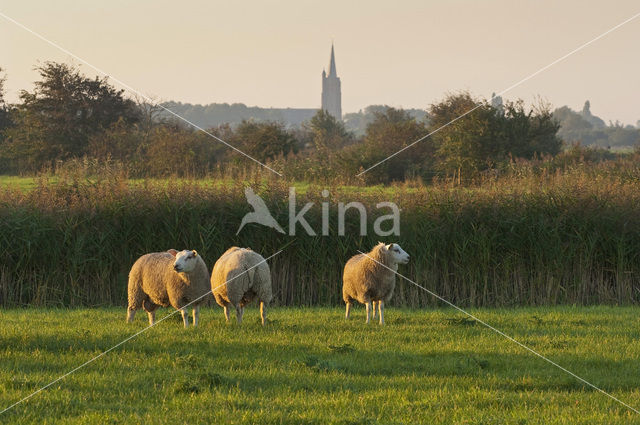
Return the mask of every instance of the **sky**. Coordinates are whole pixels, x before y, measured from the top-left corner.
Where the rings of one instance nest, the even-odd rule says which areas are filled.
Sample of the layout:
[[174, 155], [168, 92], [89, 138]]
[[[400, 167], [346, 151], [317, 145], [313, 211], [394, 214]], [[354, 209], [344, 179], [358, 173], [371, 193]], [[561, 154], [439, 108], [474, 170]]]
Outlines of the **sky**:
[[[466, 90], [484, 99], [507, 88], [639, 12], [638, 0], [603, 1], [545, 0], [384, 0], [318, 1], [296, 0], [233, 1], [185, 0], [180, 2], [159, 0], [57, 1], [1, 0], [0, 13], [11, 18], [156, 101], [172, 100], [193, 103], [244, 103], [251, 106], [307, 108], [320, 107], [321, 73], [328, 65], [331, 43], [335, 44], [337, 71], [342, 81], [342, 111], [355, 112], [371, 104], [424, 109], [451, 93]], [[588, 98], [592, 113], [605, 119], [634, 125], [640, 118], [640, 21], [639, 17], [502, 95], [506, 99], [522, 98], [529, 104], [540, 101], [579, 110]], [[0, 17], [0, 66], [6, 73], [6, 99], [17, 102], [19, 89], [31, 90], [38, 75], [33, 68], [46, 61], [81, 63], [6, 19]], [[99, 73], [83, 63], [80, 70], [91, 77]]]

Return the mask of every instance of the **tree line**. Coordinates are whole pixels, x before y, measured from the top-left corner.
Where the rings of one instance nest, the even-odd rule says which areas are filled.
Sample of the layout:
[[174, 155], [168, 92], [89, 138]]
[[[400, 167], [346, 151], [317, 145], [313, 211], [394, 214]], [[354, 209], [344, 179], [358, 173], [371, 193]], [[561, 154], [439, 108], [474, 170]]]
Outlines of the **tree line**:
[[[369, 110], [363, 134], [348, 131], [343, 122], [321, 110], [299, 128], [289, 128], [279, 122], [245, 120], [234, 126], [223, 124], [206, 130], [256, 159], [292, 178], [306, 180], [352, 179], [356, 174], [381, 161], [379, 165], [362, 176], [366, 183], [400, 181], [409, 178], [420, 178], [428, 182], [435, 177], [452, 177], [462, 182], [516, 158], [530, 159], [536, 156], [555, 155], [562, 150], [562, 141], [558, 135], [559, 126], [548, 104], [527, 108], [522, 101], [507, 102], [497, 107], [466, 92], [451, 94], [427, 108], [423, 120], [414, 112], [390, 107]], [[7, 104], [2, 97], [2, 82], [0, 78], [0, 174], [29, 174], [78, 158], [90, 158], [100, 161], [114, 161], [122, 164], [131, 177], [204, 176], [217, 172], [243, 170], [256, 165], [212, 137], [175, 120], [160, 116], [158, 106], [128, 97], [110, 84], [106, 78], [88, 78], [75, 67], [63, 63], [47, 62], [36, 68], [40, 76], [32, 91], [21, 90], [17, 104]], [[450, 122], [471, 110], [464, 118]], [[386, 159], [403, 148], [408, 149]]]
[[631, 125], [624, 125], [617, 121], [611, 122], [607, 125], [602, 119], [592, 114], [590, 110], [591, 104], [587, 99], [581, 112], [574, 111], [566, 106], [559, 108], [554, 111], [554, 117], [558, 120], [561, 125], [559, 136], [564, 140], [570, 143], [574, 143], [578, 142], [584, 146], [590, 146], [608, 149], [613, 148], [628, 148], [637, 145], [640, 141], [640, 119], [638, 122], [638, 128]]

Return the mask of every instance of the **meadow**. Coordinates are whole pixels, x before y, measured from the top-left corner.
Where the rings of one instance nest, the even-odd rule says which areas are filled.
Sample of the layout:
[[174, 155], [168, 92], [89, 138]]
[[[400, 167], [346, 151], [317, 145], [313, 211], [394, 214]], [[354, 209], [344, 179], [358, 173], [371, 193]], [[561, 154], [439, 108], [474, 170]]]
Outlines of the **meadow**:
[[[640, 407], [640, 393], [636, 371], [640, 353], [640, 330], [636, 307], [640, 294], [640, 165], [632, 161], [552, 169], [543, 164], [523, 163], [507, 174], [464, 186], [441, 180], [428, 185], [416, 180], [390, 186], [296, 183], [249, 174], [238, 178], [132, 180], [120, 175], [66, 175], [0, 178], [0, 388], [1, 410], [147, 326], [140, 312], [134, 324], [124, 324], [127, 276], [132, 263], [143, 253], [174, 248], [196, 248], [210, 267], [230, 245], [249, 246], [266, 257], [283, 250], [269, 261], [275, 297], [266, 328], [259, 325], [257, 309], [251, 307], [242, 326], [224, 323], [221, 309], [204, 307], [199, 328], [184, 330], [176, 314], [0, 416], [0, 423], [42, 424], [165, 423], [368, 424], [372, 423], [487, 424], [640, 424], [640, 415], [444, 304], [404, 279], [398, 279], [394, 297], [386, 310], [386, 326], [364, 325], [364, 309], [359, 305], [351, 321], [345, 322], [340, 288], [342, 267], [349, 257], [379, 241], [399, 242], [412, 258], [399, 272], [499, 329], [633, 407]], [[323, 222], [322, 203], [328, 203], [329, 236], [309, 235], [300, 228], [293, 237], [253, 224], [235, 234], [242, 217], [250, 210], [243, 192], [248, 185], [264, 199], [276, 219], [287, 228], [289, 186], [296, 187], [298, 211], [307, 201], [315, 204], [305, 217], [319, 234]], [[378, 202], [393, 201], [402, 209], [400, 236], [378, 237], [372, 231], [374, 219], [382, 214]], [[367, 235], [361, 236], [358, 214], [348, 212], [344, 237], [337, 234], [337, 203], [359, 201], [367, 207]]]
[[[364, 310], [360, 305], [349, 322], [344, 321], [342, 308], [274, 308], [266, 328], [260, 326], [256, 307], [246, 311], [244, 325], [225, 324], [221, 309], [203, 309], [201, 327], [184, 330], [177, 314], [0, 416], [0, 423], [40, 424], [173, 423], [286, 424], [592, 424], [640, 424], [639, 415], [452, 309], [387, 309], [385, 327], [364, 324]], [[634, 407], [640, 407], [637, 367], [640, 355], [640, 327], [636, 309], [628, 307], [541, 307], [512, 309], [471, 309], [473, 314]], [[124, 308], [32, 309], [0, 310], [0, 409], [6, 407], [146, 326], [144, 314], [126, 325]]]

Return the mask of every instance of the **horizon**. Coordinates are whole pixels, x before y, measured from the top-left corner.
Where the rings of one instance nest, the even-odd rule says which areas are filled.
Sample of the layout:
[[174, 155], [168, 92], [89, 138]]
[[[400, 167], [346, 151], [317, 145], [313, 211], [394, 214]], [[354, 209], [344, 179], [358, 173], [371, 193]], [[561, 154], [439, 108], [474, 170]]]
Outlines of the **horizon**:
[[[460, 0], [443, 4], [413, 0], [403, 2], [404, 8], [391, 7], [382, 1], [342, 4], [332, 0], [321, 4], [302, 4], [289, 0], [273, 5], [254, 3], [248, 11], [240, 5], [192, 1], [180, 9], [170, 8], [171, 3], [99, 4], [79, 4], [66, 0], [56, 3], [28, 2], [4, 6], [1, 12], [66, 48], [76, 55], [159, 102], [171, 101], [194, 104], [242, 104], [264, 108], [320, 108], [322, 70], [328, 67], [332, 38], [335, 45], [337, 72], [342, 81], [342, 104], [344, 113], [357, 112], [370, 105], [387, 105], [400, 108], [424, 110], [450, 93], [469, 91], [476, 97], [486, 99], [638, 12], [635, 2], [624, 0], [603, 11], [601, 2], [526, 2], [514, 5], [504, 0], [494, 0], [478, 4]], [[640, 34], [640, 20], [633, 21], [502, 96], [505, 100], [523, 99], [530, 106], [538, 97], [556, 108], [566, 106], [580, 112], [585, 101], [590, 100], [593, 114], [609, 121], [635, 126], [640, 118], [640, 62], [634, 44]], [[3, 18], [0, 37], [12, 40], [0, 65], [6, 73], [6, 100], [16, 103], [20, 89], [31, 91], [38, 76], [33, 67], [47, 61], [79, 63]], [[79, 69], [89, 77], [98, 73], [83, 64]], [[112, 85], [123, 88], [111, 78]]]

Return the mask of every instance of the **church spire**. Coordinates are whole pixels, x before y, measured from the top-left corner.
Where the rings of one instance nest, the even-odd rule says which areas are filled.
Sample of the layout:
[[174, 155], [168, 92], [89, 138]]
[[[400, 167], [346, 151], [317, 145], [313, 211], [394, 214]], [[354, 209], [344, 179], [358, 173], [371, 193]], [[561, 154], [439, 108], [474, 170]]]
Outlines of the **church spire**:
[[340, 79], [337, 75], [335, 61], [334, 48], [332, 43], [330, 62], [328, 75], [323, 69], [322, 78], [322, 104], [321, 108], [339, 120], [342, 120], [341, 99], [341, 83]]
[[335, 64], [334, 47], [332, 42], [330, 61], [329, 70], [329, 71], [328, 75], [331, 76], [337, 77], [337, 73]]

